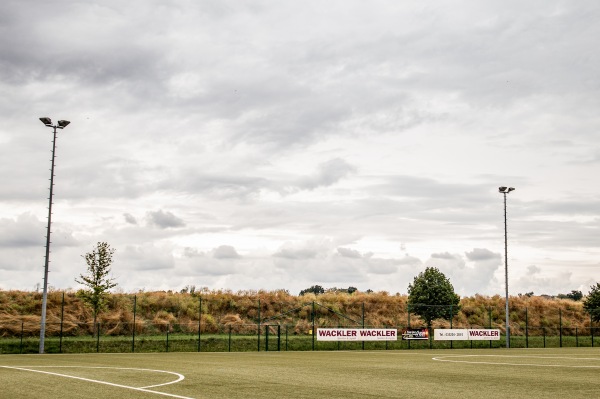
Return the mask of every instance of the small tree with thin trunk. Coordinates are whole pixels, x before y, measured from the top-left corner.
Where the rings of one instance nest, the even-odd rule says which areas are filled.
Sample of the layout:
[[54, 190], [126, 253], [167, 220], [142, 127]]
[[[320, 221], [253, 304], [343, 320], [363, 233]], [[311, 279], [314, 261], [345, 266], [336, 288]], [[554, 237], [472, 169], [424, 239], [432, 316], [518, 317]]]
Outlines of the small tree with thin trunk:
[[106, 308], [108, 291], [118, 285], [109, 277], [112, 263], [112, 257], [115, 251], [107, 242], [98, 242], [92, 251], [81, 256], [86, 260], [87, 268], [87, 274], [81, 274], [79, 279], [75, 279], [76, 282], [87, 287], [86, 289], [82, 289], [77, 292], [77, 296], [84, 301], [85, 304], [92, 308], [95, 329], [98, 313]]

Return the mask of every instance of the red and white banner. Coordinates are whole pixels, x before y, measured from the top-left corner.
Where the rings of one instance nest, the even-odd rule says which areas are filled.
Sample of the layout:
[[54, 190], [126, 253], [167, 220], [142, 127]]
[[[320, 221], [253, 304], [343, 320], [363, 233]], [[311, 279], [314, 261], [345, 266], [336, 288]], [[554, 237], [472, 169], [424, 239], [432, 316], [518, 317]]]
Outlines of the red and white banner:
[[336, 328], [317, 328], [317, 340], [322, 341], [393, 341], [397, 340], [397, 329], [358, 329]]
[[500, 340], [500, 329], [469, 329], [468, 332], [470, 340]]
[[434, 339], [437, 340], [500, 340], [500, 329], [434, 329]]

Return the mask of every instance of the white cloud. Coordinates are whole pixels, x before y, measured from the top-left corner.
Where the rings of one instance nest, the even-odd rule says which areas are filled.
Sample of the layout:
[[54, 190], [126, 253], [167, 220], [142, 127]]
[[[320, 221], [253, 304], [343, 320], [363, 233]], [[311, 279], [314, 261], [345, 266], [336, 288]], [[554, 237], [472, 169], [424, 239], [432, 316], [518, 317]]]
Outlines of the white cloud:
[[289, 288], [293, 293], [316, 283], [403, 292], [416, 274], [429, 264], [441, 267], [462, 294], [503, 292], [503, 203], [496, 187], [505, 184], [518, 188], [508, 199], [509, 267], [511, 292], [539, 290], [568, 292], [600, 279], [598, 275], [600, 194], [597, 188], [600, 90], [596, 84], [600, 60], [597, 44], [599, 11], [594, 1], [572, 3], [409, 2], [361, 1], [281, 3], [211, 1], [182, 5], [177, 1], [77, 3], [58, 0], [50, 2], [11, 2], [2, 5], [0, 90], [12, 95], [0, 98], [0, 182], [0, 264], [3, 288], [28, 288], [41, 279], [52, 131], [38, 122], [40, 116], [72, 121], [57, 137], [51, 285], [68, 288], [81, 268], [81, 255], [96, 241], [106, 241], [116, 248], [125, 289], [176, 289], [190, 284], [231, 289]]

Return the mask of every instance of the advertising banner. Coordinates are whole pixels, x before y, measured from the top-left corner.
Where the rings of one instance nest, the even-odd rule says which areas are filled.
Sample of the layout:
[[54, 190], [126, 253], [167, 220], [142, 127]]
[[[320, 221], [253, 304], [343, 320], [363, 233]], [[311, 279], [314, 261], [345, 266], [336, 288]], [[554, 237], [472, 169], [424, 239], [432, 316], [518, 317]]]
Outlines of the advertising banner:
[[468, 332], [470, 340], [500, 340], [500, 329], [469, 329]]
[[434, 339], [437, 340], [500, 340], [500, 329], [434, 329]]
[[468, 329], [434, 329], [434, 340], [469, 340]]
[[407, 328], [402, 330], [402, 340], [428, 340], [429, 338], [429, 332], [427, 328], [416, 328], [411, 329]]
[[397, 341], [397, 329], [358, 329], [336, 328], [317, 328], [317, 340], [320, 341]]

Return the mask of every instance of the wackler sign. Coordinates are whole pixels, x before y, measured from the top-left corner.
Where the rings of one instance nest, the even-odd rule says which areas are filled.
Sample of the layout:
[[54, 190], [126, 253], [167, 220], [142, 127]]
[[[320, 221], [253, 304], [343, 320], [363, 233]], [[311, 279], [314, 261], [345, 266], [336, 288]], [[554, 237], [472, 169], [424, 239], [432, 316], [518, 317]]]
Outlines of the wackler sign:
[[322, 341], [393, 341], [397, 340], [397, 329], [357, 329], [335, 328], [317, 328], [317, 340]]
[[500, 329], [434, 329], [434, 339], [437, 340], [500, 340]]

